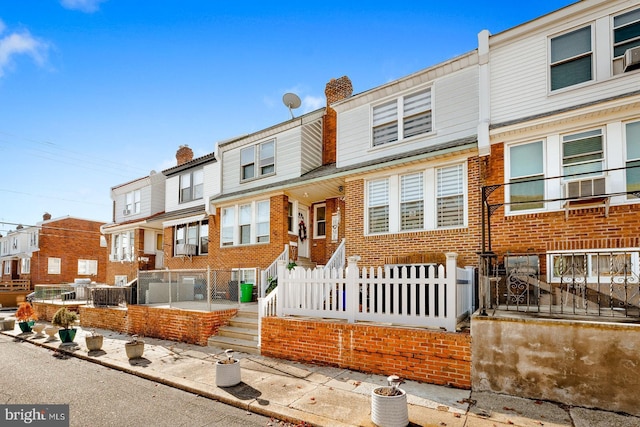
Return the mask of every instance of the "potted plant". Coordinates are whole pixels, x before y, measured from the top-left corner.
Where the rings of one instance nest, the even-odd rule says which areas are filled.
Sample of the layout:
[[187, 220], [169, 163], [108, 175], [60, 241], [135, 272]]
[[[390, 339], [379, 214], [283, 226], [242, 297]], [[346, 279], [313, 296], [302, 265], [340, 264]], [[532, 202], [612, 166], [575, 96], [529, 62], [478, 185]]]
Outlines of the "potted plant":
[[231, 349], [225, 350], [226, 358], [216, 360], [216, 385], [219, 387], [228, 387], [238, 385], [241, 381], [241, 373], [239, 360], [233, 358], [234, 351]]
[[98, 334], [95, 330], [91, 330], [90, 334], [85, 336], [85, 341], [87, 348], [89, 352], [101, 350], [103, 343], [103, 335], [99, 333]]
[[52, 319], [52, 324], [61, 328], [58, 332], [60, 339], [63, 343], [69, 343], [73, 342], [77, 330], [71, 327], [78, 319], [78, 315], [74, 312], [69, 310], [65, 307], [62, 307], [55, 313]]
[[371, 396], [371, 419], [374, 424], [381, 427], [403, 427], [409, 424], [407, 399], [406, 392], [398, 387], [403, 382], [397, 375], [391, 375], [387, 380], [389, 385], [373, 388]]
[[135, 359], [143, 357], [144, 347], [144, 341], [138, 339], [138, 335], [133, 335], [131, 340], [125, 343], [125, 349], [128, 359]]
[[15, 316], [19, 323], [19, 326], [22, 332], [26, 333], [32, 331], [32, 327], [37, 319], [37, 315], [35, 311], [29, 302], [21, 302], [17, 311], [16, 312]]

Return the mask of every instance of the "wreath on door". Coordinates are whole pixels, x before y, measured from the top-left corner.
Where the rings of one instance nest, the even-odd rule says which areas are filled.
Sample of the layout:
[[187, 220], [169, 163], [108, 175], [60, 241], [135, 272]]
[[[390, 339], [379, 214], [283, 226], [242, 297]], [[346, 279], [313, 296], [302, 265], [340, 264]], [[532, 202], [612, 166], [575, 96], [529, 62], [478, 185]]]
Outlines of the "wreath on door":
[[299, 213], [299, 223], [298, 227], [299, 233], [299, 238], [301, 242], [302, 242], [307, 239], [307, 229], [305, 224], [303, 215]]

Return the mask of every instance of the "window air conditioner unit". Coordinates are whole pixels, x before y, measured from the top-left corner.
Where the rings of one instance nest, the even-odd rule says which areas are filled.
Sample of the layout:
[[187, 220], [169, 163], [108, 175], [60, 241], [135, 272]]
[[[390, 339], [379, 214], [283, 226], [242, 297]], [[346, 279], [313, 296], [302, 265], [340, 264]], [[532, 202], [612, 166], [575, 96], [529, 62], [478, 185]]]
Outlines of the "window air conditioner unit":
[[125, 216], [130, 214], [132, 212], [128, 209], [124, 209], [123, 211], [123, 215], [125, 215]]
[[640, 46], [635, 47], [626, 50], [624, 56], [624, 70], [625, 72], [633, 70], [640, 68]]
[[192, 244], [177, 244], [176, 246], [175, 255], [195, 255], [196, 253], [196, 245]]
[[605, 177], [598, 177], [594, 178], [584, 179], [566, 182], [564, 185], [565, 198], [580, 199], [601, 196], [606, 194], [605, 181]]

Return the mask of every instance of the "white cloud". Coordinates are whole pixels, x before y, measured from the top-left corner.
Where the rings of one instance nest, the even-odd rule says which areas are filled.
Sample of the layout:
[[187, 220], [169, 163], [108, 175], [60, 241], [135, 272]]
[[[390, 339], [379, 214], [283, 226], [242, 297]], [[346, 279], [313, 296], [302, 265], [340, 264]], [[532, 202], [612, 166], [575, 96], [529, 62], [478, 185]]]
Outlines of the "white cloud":
[[89, 13], [95, 12], [99, 10], [100, 4], [107, 0], [60, 0], [60, 4], [65, 8], [72, 10], [78, 10], [82, 12]]
[[325, 106], [325, 98], [321, 97], [316, 97], [309, 95], [304, 97], [302, 103], [303, 109], [305, 113], [309, 112], [314, 111], [324, 106]]
[[[13, 57], [17, 55], [26, 55], [31, 57], [37, 64], [41, 65], [45, 62], [47, 55], [48, 45], [32, 36], [27, 30], [21, 33], [11, 33], [0, 38], [0, 77], [2, 77], [6, 68], [10, 66]], [[2, 21], [0, 21], [0, 35], [7, 28]]]

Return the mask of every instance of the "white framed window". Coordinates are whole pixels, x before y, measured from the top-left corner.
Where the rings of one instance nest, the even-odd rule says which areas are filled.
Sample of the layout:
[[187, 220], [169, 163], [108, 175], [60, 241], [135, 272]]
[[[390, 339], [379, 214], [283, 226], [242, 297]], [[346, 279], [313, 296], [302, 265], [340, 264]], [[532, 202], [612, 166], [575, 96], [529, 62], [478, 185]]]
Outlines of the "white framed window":
[[424, 229], [425, 200], [424, 195], [424, 177], [423, 172], [400, 176], [400, 230], [419, 230]]
[[31, 233], [30, 234], [30, 239], [29, 243], [30, 247], [35, 248], [33, 247], [38, 247], [38, 232], [33, 232]]
[[288, 202], [287, 223], [288, 228], [288, 232], [292, 234], [295, 234], [294, 225], [294, 205], [292, 202]]
[[114, 285], [117, 286], [125, 286], [128, 282], [128, 277], [125, 275], [115, 275], [114, 280]]
[[18, 250], [19, 243], [18, 242], [18, 238], [16, 237], [12, 237], [12, 245], [11, 243], [12, 248], [14, 251]]
[[590, 176], [597, 176], [602, 174], [604, 163], [604, 153], [603, 134], [602, 129], [591, 130], [562, 136], [562, 160], [563, 174], [568, 180], [579, 179]]
[[418, 135], [428, 133], [432, 131], [432, 110], [431, 89], [428, 88], [373, 107], [372, 112], [372, 146], [375, 147], [402, 140]]
[[7, 275], [11, 274], [11, 262], [9, 261], [4, 261], [4, 270], [3, 270], [5, 275]]
[[203, 198], [204, 180], [204, 173], [203, 169], [200, 169], [189, 172], [183, 174], [179, 176], [180, 182], [180, 203], [183, 203], [201, 199]]
[[47, 273], [53, 275], [57, 275], [61, 274], [61, 258], [49, 257], [48, 260], [48, 266]]
[[240, 152], [240, 159], [241, 181], [249, 180], [265, 176], [275, 174], [275, 140], [271, 140], [249, 147], [243, 148]]
[[367, 187], [368, 225], [368, 233], [371, 234], [389, 232], [389, 213], [390, 209], [389, 200], [389, 178], [379, 179], [380, 180], [369, 181]]
[[508, 146], [509, 187], [507, 186], [509, 205], [509, 211], [516, 211], [538, 209], [544, 208], [544, 194], [545, 190], [544, 171], [544, 145], [543, 141], [537, 141]]
[[231, 280], [236, 281], [240, 283], [250, 283], [255, 285], [257, 276], [255, 268], [243, 268], [239, 269], [233, 269], [231, 273]]
[[98, 260], [94, 260], [78, 259], [78, 275], [97, 275], [98, 269]]
[[112, 235], [111, 255], [110, 258], [113, 261], [127, 261], [129, 262], [134, 261], [135, 251], [135, 232], [132, 230]]
[[637, 198], [640, 193], [640, 121], [628, 123], [625, 124], [626, 154], [626, 192], [633, 192], [636, 194], [628, 194], [627, 197], [631, 199]]
[[589, 283], [609, 283], [616, 279], [631, 275], [636, 277], [640, 274], [638, 248], [628, 249], [600, 249], [585, 251], [548, 254], [548, 279], [552, 282], [561, 282], [565, 280], [585, 280]]
[[141, 194], [140, 190], [135, 190], [125, 194], [125, 206], [123, 214], [127, 215], [140, 213], [140, 204]]
[[437, 228], [456, 227], [464, 225], [465, 212], [464, 193], [465, 195], [464, 184], [464, 174], [463, 165], [457, 165], [439, 168], [437, 170]]
[[[189, 223], [179, 224], [174, 227], [174, 255], [180, 255], [188, 254], [193, 255], [203, 255], [208, 253], [208, 219], [200, 221], [196, 221]], [[188, 249], [184, 246], [178, 246], [180, 245], [189, 245], [193, 250]]]
[[623, 56], [626, 50], [640, 45], [640, 9], [636, 9], [614, 17], [613, 36], [614, 41], [613, 50], [613, 55], [615, 59]]
[[260, 201], [254, 201], [249, 203], [222, 208], [221, 235], [221, 246], [249, 245], [259, 243], [268, 243], [270, 240], [270, 203], [267, 199]]
[[550, 39], [550, 87], [551, 91], [560, 89], [589, 81], [593, 79], [593, 65], [592, 32], [591, 26], [587, 26]]
[[23, 274], [30, 274], [30, 269], [31, 259], [29, 258], [22, 258], [20, 264], [20, 273]]
[[326, 204], [318, 204], [314, 206], [314, 238], [326, 238]]

